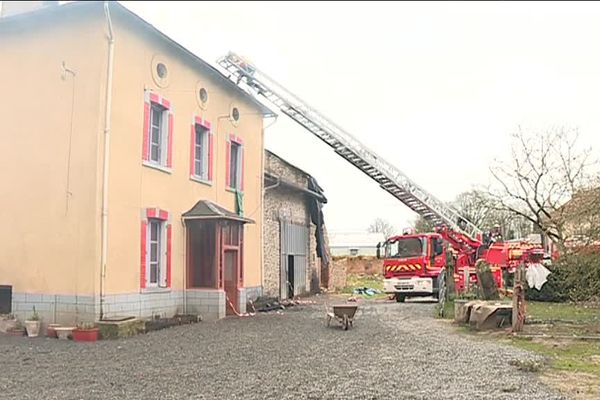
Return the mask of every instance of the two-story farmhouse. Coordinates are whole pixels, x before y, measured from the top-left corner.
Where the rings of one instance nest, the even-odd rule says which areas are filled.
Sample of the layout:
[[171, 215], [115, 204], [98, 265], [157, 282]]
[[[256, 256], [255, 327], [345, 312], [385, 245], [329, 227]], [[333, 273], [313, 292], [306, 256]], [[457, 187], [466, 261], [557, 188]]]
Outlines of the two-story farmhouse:
[[146, 316], [196, 311], [207, 318], [222, 318], [227, 312], [244, 311], [247, 299], [261, 294], [262, 242], [262, 201], [263, 119], [273, 113], [239, 89], [208, 64], [116, 2], [72, 2], [0, 18], [0, 85], [2, 96], [0, 139], [3, 145], [0, 206], [0, 285], [10, 292], [12, 312], [25, 319], [35, 306], [46, 322], [83, 321], [121, 315]]

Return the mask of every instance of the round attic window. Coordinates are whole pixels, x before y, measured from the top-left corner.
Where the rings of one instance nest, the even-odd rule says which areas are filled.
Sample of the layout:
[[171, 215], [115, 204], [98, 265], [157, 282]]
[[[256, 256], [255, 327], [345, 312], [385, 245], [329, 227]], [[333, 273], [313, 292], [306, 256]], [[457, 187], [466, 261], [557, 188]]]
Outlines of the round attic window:
[[164, 63], [158, 63], [156, 67], [156, 71], [157, 75], [160, 79], [164, 79], [166, 78], [168, 73], [167, 68]]
[[231, 117], [234, 122], [239, 122], [240, 117], [240, 113], [238, 108], [237, 107], [233, 107], [231, 113]]
[[159, 55], [155, 55], [152, 60], [151, 67], [152, 78], [157, 86], [161, 88], [166, 88], [169, 84], [169, 80], [170, 72], [164, 59]]
[[207, 103], [208, 101], [208, 93], [206, 89], [205, 88], [201, 88], [198, 93], [199, 99], [202, 103]]
[[194, 92], [196, 101], [199, 107], [204, 110], [207, 108], [209, 100], [209, 94], [208, 90], [202, 81], [197, 81], [196, 83]]

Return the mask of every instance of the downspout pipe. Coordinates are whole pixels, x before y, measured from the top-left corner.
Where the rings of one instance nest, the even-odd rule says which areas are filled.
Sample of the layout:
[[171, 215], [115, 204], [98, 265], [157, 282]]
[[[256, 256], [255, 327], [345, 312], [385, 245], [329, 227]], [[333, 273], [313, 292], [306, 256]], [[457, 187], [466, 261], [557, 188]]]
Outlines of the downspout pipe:
[[101, 253], [100, 268], [101, 272], [100, 281], [100, 321], [104, 316], [104, 302], [105, 290], [106, 270], [108, 250], [108, 196], [110, 149], [111, 119], [112, 99], [113, 66], [114, 62], [114, 35], [111, 17], [109, 7], [109, 3], [105, 0], [104, 9], [108, 31], [108, 49], [107, 72], [105, 104], [104, 138], [103, 161], [102, 207], [101, 220]]

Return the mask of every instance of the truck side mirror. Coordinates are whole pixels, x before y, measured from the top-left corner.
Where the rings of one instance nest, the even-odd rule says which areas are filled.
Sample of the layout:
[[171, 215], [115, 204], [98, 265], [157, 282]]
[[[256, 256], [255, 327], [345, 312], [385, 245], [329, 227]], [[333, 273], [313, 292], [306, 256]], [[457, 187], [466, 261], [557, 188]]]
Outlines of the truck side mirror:
[[377, 246], [376, 251], [376, 255], [377, 259], [380, 259], [381, 258], [381, 254], [380, 250], [381, 246], [381, 243], [378, 243]]

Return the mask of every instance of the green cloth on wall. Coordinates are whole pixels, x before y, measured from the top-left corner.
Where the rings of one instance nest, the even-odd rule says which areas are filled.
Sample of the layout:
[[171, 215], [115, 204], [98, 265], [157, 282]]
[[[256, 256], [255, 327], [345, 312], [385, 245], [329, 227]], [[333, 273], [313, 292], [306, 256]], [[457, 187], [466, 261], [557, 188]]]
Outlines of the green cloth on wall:
[[243, 193], [237, 190], [235, 191], [236, 199], [236, 212], [239, 216], [243, 216]]

